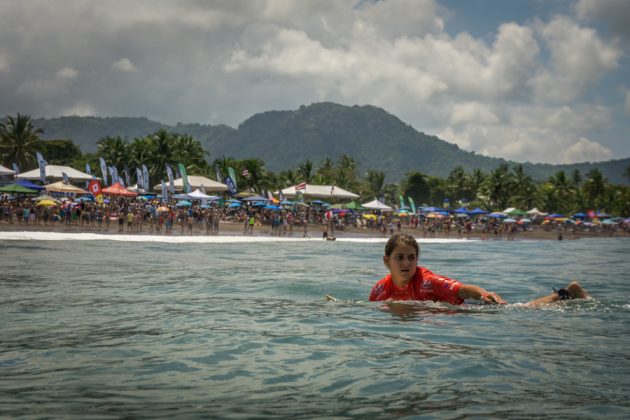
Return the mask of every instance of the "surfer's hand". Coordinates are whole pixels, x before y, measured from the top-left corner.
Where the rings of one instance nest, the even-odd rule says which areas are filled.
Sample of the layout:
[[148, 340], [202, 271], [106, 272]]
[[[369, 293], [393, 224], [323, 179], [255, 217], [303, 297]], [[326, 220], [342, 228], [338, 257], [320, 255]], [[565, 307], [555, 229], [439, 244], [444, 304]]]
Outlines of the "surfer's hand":
[[491, 303], [500, 304], [506, 304], [508, 303], [497, 294], [493, 292], [483, 292], [481, 295], [480, 300], [481, 300], [485, 303], [486, 303], [493, 304]]

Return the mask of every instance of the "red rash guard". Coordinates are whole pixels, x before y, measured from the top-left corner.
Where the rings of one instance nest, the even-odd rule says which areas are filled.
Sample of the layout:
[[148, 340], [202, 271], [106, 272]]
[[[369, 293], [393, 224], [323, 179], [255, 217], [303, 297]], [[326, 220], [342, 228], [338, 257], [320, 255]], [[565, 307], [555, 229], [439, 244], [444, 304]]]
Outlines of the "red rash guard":
[[450, 278], [438, 275], [423, 267], [417, 267], [415, 276], [408, 284], [401, 288], [395, 285], [390, 274], [377, 282], [372, 289], [369, 298], [370, 301], [396, 300], [417, 300], [424, 301], [426, 300], [446, 302], [456, 305], [462, 304], [465, 301], [458, 296], [458, 291], [463, 284]]

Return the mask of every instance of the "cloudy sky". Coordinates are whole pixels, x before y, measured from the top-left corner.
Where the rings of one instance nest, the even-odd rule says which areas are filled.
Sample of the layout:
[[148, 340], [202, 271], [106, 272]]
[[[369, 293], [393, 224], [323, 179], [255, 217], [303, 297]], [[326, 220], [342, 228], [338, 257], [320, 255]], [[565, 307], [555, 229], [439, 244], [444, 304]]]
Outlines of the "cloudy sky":
[[0, 116], [25, 113], [35, 117], [52, 117], [64, 115], [143, 116], [165, 123], [190, 122], [237, 125], [254, 113], [274, 109], [295, 109], [304, 104], [323, 101], [381, 107], [418, 129], [478, 153], [521, 161], [563, 163], [630, 158], [630, 0], [271, 0], [159, 1], [0, 0]]

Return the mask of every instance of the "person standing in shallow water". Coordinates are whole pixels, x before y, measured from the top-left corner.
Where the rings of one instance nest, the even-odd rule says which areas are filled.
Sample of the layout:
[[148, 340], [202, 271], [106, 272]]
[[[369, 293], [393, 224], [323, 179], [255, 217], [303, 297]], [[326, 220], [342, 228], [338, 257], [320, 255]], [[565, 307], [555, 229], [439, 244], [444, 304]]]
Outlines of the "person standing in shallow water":
[[[424, 267], [418, 265], [420, 251], [417, 242], [413, 236], [405, 233], [397, 233], [390, 238], [386, 244], [383, 261], [390, 273], [372, 287], [369, 298], [370, 301], [400, 301], [411, 300], [447, 302], [456, 305], [462, 304], [465, 299], [474, 299], [490, 304], [506, 304], [507, 302], [496, 293], [487, 291], [481, 287], [474, 285], [466, 284], [432, 272]], [[589, 297], [588, 293], [582, 289], [577, 282], [571, 282], [567, 287], [551, 294], [526, 303], [527, 306], [537, 306], [549, 304], [564, 300]]]

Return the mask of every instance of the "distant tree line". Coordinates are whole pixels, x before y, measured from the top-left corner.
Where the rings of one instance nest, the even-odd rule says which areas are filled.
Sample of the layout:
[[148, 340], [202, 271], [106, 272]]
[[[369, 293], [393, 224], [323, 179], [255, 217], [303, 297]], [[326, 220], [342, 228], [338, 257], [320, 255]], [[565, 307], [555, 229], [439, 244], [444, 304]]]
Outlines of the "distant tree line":
[[[152, 134], [129, 141], [118, 136], [108, 136], [98, 140], [96, 153], [84, 153], [70, 140], [40, 140], [41, 130], [34, 129], [29, 116], [18, 114], [0, 124], [0, 162], [9, 168], [16, 162], [23, 171], [37, 167], [35, 155], [38, 150], [50, 164], [64, 164], [83, 170], [87, 164], [97, 170], [100, 157], [119, 170], [129, 168], [134, 179], [135, 169], [143, 164], [149, 169], [151, 186], [166, 178], [166, 164], [175, 167], [182, 162], [188, 173], [216, 178], [216, 168], [226, 175], [229, 167], [234, 169], [240, 191], [246, 189], [259, 193], [278, 190], [302, 182], [337, 186], [359, 194], [362, 200], [380, 199], [389, 204], [397, 204], [399, 196], [411, 197], [417, 205], [443, 206], [446, 201], [455, 206], [481, 207], [490, 210], [501, 210], [510, 206], [525, 209], [536, 207], [542, 210], [567, 214], [588, 209], [597, 209], [619, 215], [630, 216], [630, 186], [610, 184], [599, 169], [593, 169], [583, 175], [578, 169], [570, 173], [558, 171], [543, 182], [535, 182], [520, 164], [510, 166], [506, 163], [487, 173], [479, 168], [467, 173], [460, 165], [453, 168], [447, 178], [426, 175], [419, 171], [408, 172], [399, 184], [386, 184], [386, 174], [382, 171], [369, 170], [359, 175], [358, 164], [351, 156], [342, 155], [336, 161], [326, 158], [316, 164], [310, 160], [305, 160], [293, 168], [275, 173], [266, 169], [264, 160], [256, 158], [238, 160], [225, 156], [209, 161], [210, 153], [204, 149], [201, 142], [187, 134], [178, 134], [161, 129]], [[630, 179], [630, 165], [625, 169], [624, 176]]]

